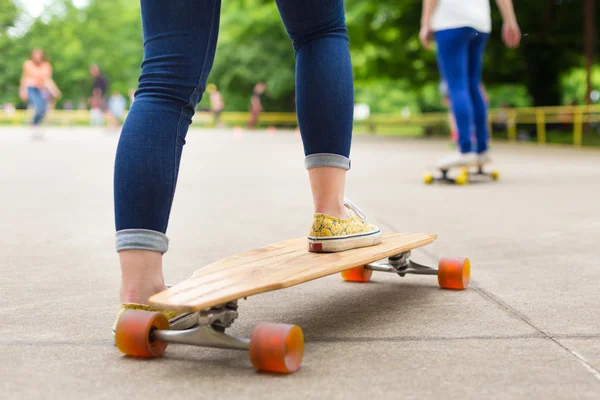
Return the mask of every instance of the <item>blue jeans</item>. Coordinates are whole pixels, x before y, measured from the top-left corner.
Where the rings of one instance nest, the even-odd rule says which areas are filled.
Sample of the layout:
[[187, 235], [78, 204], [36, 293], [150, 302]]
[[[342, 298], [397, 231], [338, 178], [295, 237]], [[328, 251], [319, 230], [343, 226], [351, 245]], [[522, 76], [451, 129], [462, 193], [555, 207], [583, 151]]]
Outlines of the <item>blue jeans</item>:
[[[177, 180], [182, 151], [195, 108], [205, 89], [206, 81], [213, 64], [219, 27], [220, 0], [141, 0], [142, 20], [144, 39], [144, 58], [136, 96], [123, 128], [116, 155], [114, 182], [115, 214], [117, 234], [117, 250], [138, 249], [166, 252], [168, 247], [166, 232]], [[343, 0], [276, 0], [277, 5], [296, 54], [296, 98], [298, 119], [304, 146], [306, 168], [326, 166], [350, 169], [349, 157], [353, 117], [353, 81]]]
[[[457, 124], [459, 137], [459, 146], [462, 153], [474, 152], [481, 153], [487, 151], [488, 141], [487, 106], [480, 87], [481, 83], [483, 56], [489, 34], [480, 32], [470, 27], [444, 30], [435, 32], [435, 38], [437, 45], [437, 55], [439, 67], [442, 75], [447, 83], [452, 110]], [[475, 150], [471, 142], [471, 134], [473, 124], [475, 128], [477, 143]]]
[[39, 125], [42, 121], [45, 115], [47, 110], [47, 106], [46, 101], [43, 96], [39, 88], [33, 87], [28, 87], [28, 102], [34, 107], [35, 111], [34, 117], [33, 122], [32, 120], [33, 125]]

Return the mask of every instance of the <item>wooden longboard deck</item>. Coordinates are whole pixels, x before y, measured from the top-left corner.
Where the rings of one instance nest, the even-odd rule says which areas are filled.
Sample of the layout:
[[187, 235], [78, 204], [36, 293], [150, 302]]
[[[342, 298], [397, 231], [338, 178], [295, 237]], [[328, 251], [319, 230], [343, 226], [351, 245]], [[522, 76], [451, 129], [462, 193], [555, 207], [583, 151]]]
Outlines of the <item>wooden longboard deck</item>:
[[249, 296], [292, 286], [396, 255], [432, 243], [438, 236], [434, 234], [397, 233], [385, 233], [381, 244], [375, 246], [355, 249], [337, 253], [310, 253], [307, 249], [307, 238], [302, 238], [281, 242], [233, 256], [213, 263], [196, 271], [192, 277], [166, 290], [151, 297], [149, 301], [151, 305], [158, 308], [189, 312], [201, 310]]

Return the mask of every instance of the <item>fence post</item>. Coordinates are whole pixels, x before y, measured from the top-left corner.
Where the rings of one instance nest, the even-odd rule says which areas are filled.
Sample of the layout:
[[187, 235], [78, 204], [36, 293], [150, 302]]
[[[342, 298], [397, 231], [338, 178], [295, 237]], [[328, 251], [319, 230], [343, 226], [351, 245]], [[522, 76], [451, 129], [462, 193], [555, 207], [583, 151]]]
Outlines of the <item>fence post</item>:
[[515, 111], [511, 111], [508, 115], [507, 128], [507, 133], [509, 142], [515, 142], [516, 140], [517, 133], [516, 120], [517, 115]]
[[536, 115], [537, 135], [538, 143], [541, 144], [545, 144], [546, 142], [545, 116], [545, 114], [543, 110], [536, 110]]
[[579, 147], [581, 147], [582, 143], [582, 132], [583, 118], [583, 114], [581, 109], [576, 109], [574, 113], [574, 123], [573, 142], [574, 146]]

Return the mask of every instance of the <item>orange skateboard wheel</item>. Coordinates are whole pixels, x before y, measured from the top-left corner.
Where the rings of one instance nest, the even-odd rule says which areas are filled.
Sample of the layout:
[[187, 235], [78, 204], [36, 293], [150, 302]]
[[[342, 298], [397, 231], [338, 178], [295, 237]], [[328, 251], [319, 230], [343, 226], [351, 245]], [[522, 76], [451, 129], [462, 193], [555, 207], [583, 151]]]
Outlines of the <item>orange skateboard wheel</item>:
[[301, 328], [295, 325], [271, 323], [260, 323], [254, 329], [251, 336], [249, 349], [251, 364], [258, 370], [286, 374], [296, 372], [300, 367], [303, 358], [304, 342], [304, 336]]
[[152, 332], [157, 329], [164, 330], [169, 330], [169, 323], [165, 315], [161, 313], [138, 310], [128, 310], [123, 313], [119, 319], [116, 329], [115, 337], [117, 348], [124, 354], [133, 356], [149, 358], [156, 358], [161, 356], [167, 347], [167, 343], [152, 339]]
[[449, 289], [462, 290], [468, 287], [470, 279], [470, 262], [468, 258], [448, 257], [444, 257], [440, 259], [438, 266], [438, 283], [441, 288]]
[[341, 272], [342, 277], [344, 281], [355, 282], [369, 282], [373, 271], [367, 269], [363, 266], [350, 269]]

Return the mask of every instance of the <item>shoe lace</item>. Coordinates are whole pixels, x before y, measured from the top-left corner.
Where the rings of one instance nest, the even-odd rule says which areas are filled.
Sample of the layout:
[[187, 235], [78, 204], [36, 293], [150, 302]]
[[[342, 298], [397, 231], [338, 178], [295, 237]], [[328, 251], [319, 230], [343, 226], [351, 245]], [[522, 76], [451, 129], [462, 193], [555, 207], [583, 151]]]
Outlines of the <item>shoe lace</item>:
[[363, 223], [366, 223], [367, 218], [366, 214], [361, 211], [354, 203], [347, 198], [344, 198], [344, 205], [351, 210], [354, 211], [357, 216], [361, 219]]

